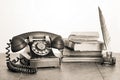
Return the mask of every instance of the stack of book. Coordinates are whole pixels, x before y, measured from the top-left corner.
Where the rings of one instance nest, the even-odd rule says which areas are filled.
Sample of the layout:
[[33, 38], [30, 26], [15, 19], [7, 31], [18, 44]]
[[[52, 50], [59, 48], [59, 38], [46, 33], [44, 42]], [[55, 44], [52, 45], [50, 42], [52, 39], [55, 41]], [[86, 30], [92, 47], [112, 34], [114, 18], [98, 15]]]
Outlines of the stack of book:
[[98, 40], [99, 36], [98, 32], [75, 32], [71, 33], [71, 34], [65, 42], [65, 46], [67, 47], [64, 52], [63, 55], [63, 62], [80, 62], [82, 61], [87, 62], [99, 62], [101, 59], [102, 55], [101, 51], [102, 52], [103, 47], [103, 43], [99, 41]]

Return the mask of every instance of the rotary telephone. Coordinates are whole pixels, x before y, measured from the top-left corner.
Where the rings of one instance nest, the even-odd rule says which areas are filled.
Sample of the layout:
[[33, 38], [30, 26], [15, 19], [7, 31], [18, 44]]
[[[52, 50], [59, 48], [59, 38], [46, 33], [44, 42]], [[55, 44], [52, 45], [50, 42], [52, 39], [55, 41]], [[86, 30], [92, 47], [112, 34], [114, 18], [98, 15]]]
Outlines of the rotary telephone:
[[[16, 72], [31, 73], [29, 74], [36, 73], [37, 71], [37, 67], [31, 67], [30, 64], [29, 59], [45, 58], [45, 57], [49, 58], [50, 57], [56, 57], [55, 54], [54, 52], [53, 54], [52, 48], [58, 49], [61, 53], [61, 55], [64, 48], [64, 43], [60, 35], [55, 34], [47, 32], [42, 32], [38, 31], [36, 32], [30, 32], [18, 35], [13, 37], [10, 41], [11, 42], [6, 44], [9, 46], [5, 49], [7, 49], [6, 55], [7, 53], [6, 59], [7, 57], [6, 62], [7, 66], [10, 71]], [[29, 57], [25, 57], [24, 55], [21, 55], [20, 59], [18, 56], [16, 61], [15, 59], [11, 60], [10, 55], [10, 49], [9, 49], [11, 46], [11, 51], [13, 52], [17, 52], [26, 48], [28, 49], [25, 54], [29, 55], [27, 56]], [[20, 62], [18, 65], [17, 62], [20, 61]], [[25, 58], [27, 59], [24, 59]]]

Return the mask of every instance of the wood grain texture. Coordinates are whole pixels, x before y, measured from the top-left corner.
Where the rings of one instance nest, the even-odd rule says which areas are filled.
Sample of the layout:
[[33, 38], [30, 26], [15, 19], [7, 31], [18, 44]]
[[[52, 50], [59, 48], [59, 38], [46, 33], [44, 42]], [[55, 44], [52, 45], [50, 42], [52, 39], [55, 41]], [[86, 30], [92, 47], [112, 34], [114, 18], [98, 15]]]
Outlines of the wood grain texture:
[[[113, 54], [116, 56], [117, 60], [117, 62], [115, 66], [99, 65], [101, 64], [95, 63], [63, 63], [61, 64], [61, 68], [46, 68], [38, 69], [38, 72], [35, 74], [30, 74], [16, 73], [10, 72], [7, 68], [5, 61], [5, 54], [2, 54], [1, 52], [0, 57], [0, 80], [120, 80], [120, 75], [119, 77], [120, 71], [120, 54]], [[17, 55], [13, 53], [11, 57], [15, 57]]]

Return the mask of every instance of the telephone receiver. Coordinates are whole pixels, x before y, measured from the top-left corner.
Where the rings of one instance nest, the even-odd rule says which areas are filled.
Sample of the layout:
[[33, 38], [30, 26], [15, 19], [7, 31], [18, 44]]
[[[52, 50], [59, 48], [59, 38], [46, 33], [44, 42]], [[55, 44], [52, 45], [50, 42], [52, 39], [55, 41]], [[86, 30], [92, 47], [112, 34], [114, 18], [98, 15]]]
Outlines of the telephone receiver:
[[34, 68], [28, 65], [15, 64], [17, 63], [15, 62], [17, 62], [21, 59], [17, 57], [17, 60], [15, 60], [15, 59], [11, 61], [10, 58], [10, 53], [9, 55], [10, 49], [9, 49], [11, 46], [11, 51], [13, 52], [17, 52], [23, 49], [27, 46], [29, 45], [30, 49], [30, 50], [29, 54], [31, 58], [38, 58], [45, 57], [54, 56], [55, 52], [53, 55], [52, 48], [54, 48], [60, 50], [62, 54], [62, 50], [64, 49], [64, 43], [61, 36], [56, 34], [51, 33], [47, 32], [38, 31], [34, 32], [29, 32], [15, 36], [12, 38], [13, 39], [9, 41], [11, 42], [6, 44], [9, 46], [5, 49], [7, 49], [6, 55], [7, 54], [6, 58], [8, 59], [6, 61], [8, 69], [11, 71], [16, 72], [31, 73], [35, 73], [37, 72], [37, 68]]

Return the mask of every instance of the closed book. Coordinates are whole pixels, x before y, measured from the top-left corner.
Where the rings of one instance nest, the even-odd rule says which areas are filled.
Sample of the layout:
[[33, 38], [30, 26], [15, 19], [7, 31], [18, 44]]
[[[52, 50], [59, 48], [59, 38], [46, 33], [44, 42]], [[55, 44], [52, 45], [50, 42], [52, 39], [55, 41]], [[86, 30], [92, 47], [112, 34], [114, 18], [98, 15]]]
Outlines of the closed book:
[[99, 36], [98, 32], [72, 32], [68, 38], [68, 40], [75, 40], [73, 41], [78, 40], [82, 40], [86, 41], [87, 40], [98, 40]]
[[67, 40], [74, 41], [78, 41], [76, 42], [81, 41], [95, 41], [99, 39], [95, 37], [82, 37], [76, 36], [72, 36]]
[[79, 42], [67, 41], [66, 44], [66, 46], [74, 50], [75, 51], [101, 51], [103, 48], [103, 43], [99, 41], [87, 41]]
[[83, 37], [85, 36], [88, 37], [86, 36], [91, 37], [99, 37], [99, 33], [97, 32], [73, 32], [69, 35], [81, 36], [83, 36]]
[[64, 48], [63, 57], [68, 57], [69, 56], [76, 57], [74, 56], [79, 57], [77, 56], [82, 57], [101, 57], [102, 55], [102, 51], [75, 51], [67, 49], [65, 49]]
[[62, 60], [62, 62], [101, 62], [102, 60], [102, 58], [100, 57], [64, 57]]

